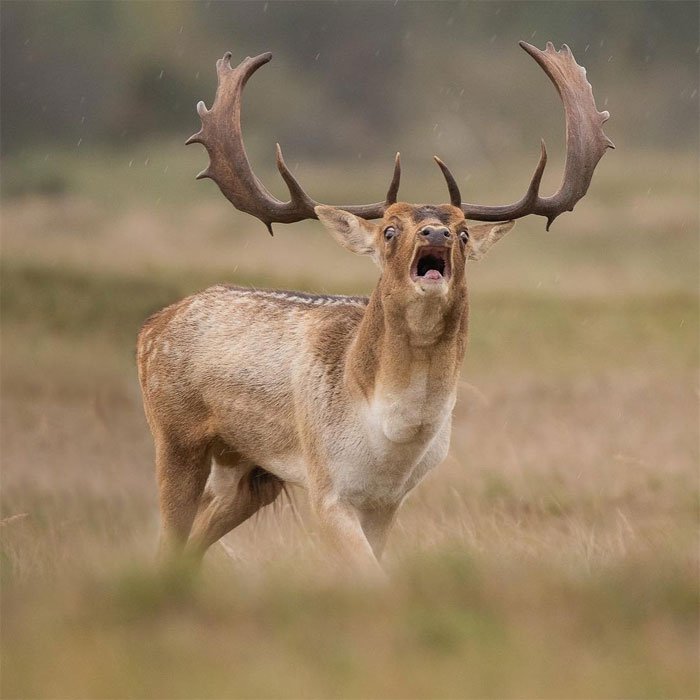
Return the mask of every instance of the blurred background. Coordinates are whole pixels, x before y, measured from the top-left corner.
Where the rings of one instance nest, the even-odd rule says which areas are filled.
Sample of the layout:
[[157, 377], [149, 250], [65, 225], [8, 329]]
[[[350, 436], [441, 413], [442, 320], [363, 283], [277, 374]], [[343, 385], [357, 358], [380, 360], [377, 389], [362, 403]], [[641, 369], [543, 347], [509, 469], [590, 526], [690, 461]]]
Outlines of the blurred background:
[[[698, 161], [699, 5], [694, 2], [3, 2], [1, 13], [2, 435], [2, 694], [6, 697], [694, 697], [698, 687]], [[152, 568], [157, 516], [151, 440], [143, 417], [134, 364], [135, 333], [150, 312], [215, 282], [353, 294], [370, 292], [377, 274], [371, 263], [339, 249], [314, 221], [276, 227], [272, 240], [261, 223], [233, 209], [211, 182], [193, 180], [208, 160], [202, 147], [183, 144], [199, 127], [195, 102], [213, 103], [216, 60], [230, 49], [234, 62], [270, 49], [274, 57], [246, 87], [243, 112], [245, 144], [257, 174], [279, 198], [287, 195], [274, 166], [274, 143], [280, 141], [288, 163], [315, 200], [359, 204], [384, 197], [397, 149], [403, 156], [402, 200], [440, 202], [448, 193], [431, 155], [446, 159], [469, 200], [492, 204], [515, 200], [524, 192], [544, 136], [551, 156], [542, 190], [549, 195], [559, 185], [564, 159], [564, 120], [558, 96], [541, 69], [516, 45], [521, 38], [536, 45], [567, 43], [586, 70], [599, 108], [613, 115], [604, 128], [618, 148], [602, 158], [587, 196], [545, 234], [543, 218], [526, 219], [468, 274], [472, 297], [470, 344], [458, 397], [451, 456], [407, 499], [386, 553], [392, 588], [372, 592], [319, 575], [323, 554], [303, 494], [242, 526], [210, 554], [200, 581], [157, 575]]]

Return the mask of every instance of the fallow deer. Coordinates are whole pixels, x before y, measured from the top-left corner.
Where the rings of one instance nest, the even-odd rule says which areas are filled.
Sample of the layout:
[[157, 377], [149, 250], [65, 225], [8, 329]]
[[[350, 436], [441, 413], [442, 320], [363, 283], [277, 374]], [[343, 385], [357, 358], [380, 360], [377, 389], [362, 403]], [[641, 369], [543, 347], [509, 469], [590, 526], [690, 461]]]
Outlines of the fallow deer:
[[[193, 295], [158, 312], [145, 322], [138, 339], [138, 365], [146, 415], [154, 438], [164, 548], [199, 556], [212, 544], [277, 497], [287, 483], [305, 487], [322, 529], [342, 555], [360, 569], [376, 571], [392, 522], [403, 499], [447, 454], [458, 379], [467, 341], [469, 303], [465, 273], [466, 261], [479, 259], [522, 217], [533, 213], [547, 218], [547, 228], [560, 213], [571, 210], [587, 191], [597, 163], [612, 144], [601, 128], [610, 114], [597, 111], [590, 84], [566, 45], [558, 52], [549, 42], [544, 52], [522, 41], [520, 46], [535, 59], [555, 85], [565, 109], [567, 154], [563, 182], [554, 196], [540, 197], [539, 188], [547, 158], [545, 144], [525, 195], [513, 205], [489, 206], [463, 203], [457, 182], [445, 164], [435, 157], [448, 185], [450, 204], [415, 205], [397, 201], [400, 173], [398, 153], [387, 197], [380, 203], [336, 207], [320, 204], [309, 197], [287, 167], [277, 145], [277, 166], [291, 197], [283, 203], [268, 192], [251, 169], [243, 143], [240, 123], [242, 90], [253, 73], [272, 58], [268, 52], [231, 67], [229, 52], [217, 62], [218, 85], [212, 109], [197, 104], [203, 127], [187, 141], [205, 145], [211, 162], [197, 178], [212, 178], [235, 207], [260, 219], [272, 233], [272, 224], [318, 218], [338, 242], [353, 253], [370, 256], [380, 269], [379, 282], [369, 298], [323, 295], [219, 285]], [[492, 222], [475, 226], [469, 220]]]

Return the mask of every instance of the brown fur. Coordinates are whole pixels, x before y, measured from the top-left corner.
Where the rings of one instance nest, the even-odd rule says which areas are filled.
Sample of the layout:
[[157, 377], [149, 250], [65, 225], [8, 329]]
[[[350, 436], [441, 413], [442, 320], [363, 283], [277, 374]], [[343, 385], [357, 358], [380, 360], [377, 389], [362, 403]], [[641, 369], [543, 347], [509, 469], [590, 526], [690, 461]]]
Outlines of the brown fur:
[[[398, 508], [408, 491], [444, 457], [449, 439], [450, 416], [466, 343], [468, 311], [465, 263], [501, 237], [513, 224], [470, 227], [469, 241], [459, 235], [467, 228], [462, 211], [450, 205], [418, 206], [401, 203], [389, 206], [383, 220], [374, 224], [328, 206], [317, 208], [318, 217], [341, 244], [355, 252], [370, 255], [381, 268], [381, 278], [370, 298], [318, 296], [297, 292], [260, 291], [221, 285], [191, 296], [153, 315], [143, 326], [138, 339], [139, 375], [147, 418], [154, 437], [164, 550], [202, 555], [212, 543], [278, 497], [287, 481], [306, 487], [325, 534], [343, 557], [373, 572]], [[421, 232], [426, 226], [447, 227], [439, 246], [449, 261], [451, 275], [437, 281], [412, 277], [412, 263], [427, 240]], [[384, 232], [391, 225], [397, 234], [387, 241]]]

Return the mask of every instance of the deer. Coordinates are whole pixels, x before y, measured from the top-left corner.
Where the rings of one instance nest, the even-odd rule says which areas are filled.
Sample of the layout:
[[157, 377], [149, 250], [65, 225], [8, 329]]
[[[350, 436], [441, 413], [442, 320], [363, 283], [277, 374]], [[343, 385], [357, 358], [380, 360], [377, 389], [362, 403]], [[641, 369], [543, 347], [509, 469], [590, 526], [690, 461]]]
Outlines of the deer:
[[160, 553], [166, 558], [190, 557], [198, 565], [209, 547], [278, 497], [290, 484], [305, 489], [320, 530], [333, 552], [357, 574], [383, 575], [380, 561], [392, 524], [405, 497], [447, 456], [460, 372], [467, 345], [469, 309], [466, 262], [480, 260], [523, 216], [536, 215], [547, 218], [547, 231], [557, 215], [570, 210], [587, 192], [596, 166], [612, 142], [602, 131], [610, 113], [598, 111], [586, 74], [565, 44], [558, 50], [549, 42], [544, 50], [519, 42], [553, 82], [563, 104], [566, 126], [566, 156], [562, 184], [553, 196], [540, 196], [540, 183], [548, 159], [545, 143], [525, 194], [515, 204], [488, 206], [463, 202], [457, 181], [443, 161], [434, 157], [448, 186], [449, 204], [411, 204], [398, 200], [401, 167], [398, 153], [386, 198], [374, 204], [330, 206], [310, 198], [287, 166], [278, 143], [275, 164], [291, 195], [287, 202], [272, 196], [252, 170], [244, 145], [241, 128], [242, 91], [250, 77], [273, 57], [267, 52], [232, 66], [230, 51], [216, 62], [218, 85], [211, 110], [197, 103], [202, 128], [185, 142], [204, 145], [210, 163], [196, 178], [211, 178], [234, 207], [261, 220], [272, 235], [272, 224], [318, 219], [337, 242], [352, 253], [370, 257], [379, 268], [379, 279], [369, 298], [216, 285], [155, 312], [144, 324], [137, 339], [138, 372], [146, 418], [153, 436], [161, 523]]

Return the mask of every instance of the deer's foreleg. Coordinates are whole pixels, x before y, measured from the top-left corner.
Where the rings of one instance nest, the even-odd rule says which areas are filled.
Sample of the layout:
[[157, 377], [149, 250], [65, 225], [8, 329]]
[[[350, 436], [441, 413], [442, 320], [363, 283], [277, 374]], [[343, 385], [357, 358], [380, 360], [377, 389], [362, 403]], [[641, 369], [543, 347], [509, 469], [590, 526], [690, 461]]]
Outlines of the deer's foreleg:
[[369, 509], [363, 509], [360, 514], [362, 528], [365, 535], [371, 546], [377, 560], [381, 559], [389, 533], [394, 522], [398, 509], [398, 505]]
[[312, 505], [319, 520], [324, 538], [341, 560], [363, 574], [373, 578], [383, 578], [383, 572], [362, 527], [360, 515], [356, 509], [351, 505], [334, 496], [312, 494]]

